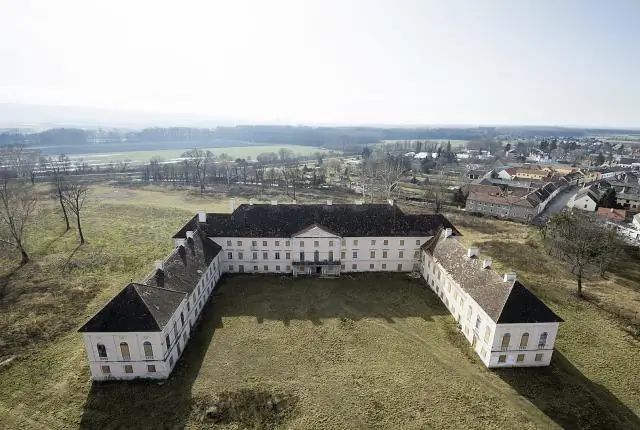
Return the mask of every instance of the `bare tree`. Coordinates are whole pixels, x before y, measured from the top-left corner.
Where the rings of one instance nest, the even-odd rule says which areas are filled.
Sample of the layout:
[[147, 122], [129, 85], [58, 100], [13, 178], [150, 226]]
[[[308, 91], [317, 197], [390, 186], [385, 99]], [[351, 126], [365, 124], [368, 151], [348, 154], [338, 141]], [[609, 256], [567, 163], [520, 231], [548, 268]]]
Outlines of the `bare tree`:
[[614, 236], [618, 234], [589, 214], [574, 212], [564, 212], [552, 216], [549, 220], [546, 240], [550, 253], [561, 259], [567, 263], [571, 272], [576, 278], [578, 296], [583, 297], [583, 280], [595, 267], [602, 276], [620, 250], [621, 242]]
[[21, 253], [21, 265], [26, 264], [30, 259], [26, 251], [24, 244], [24, 234], [25, 228], [29, 222], [32, 215], [35, 211], [37, 202], [37, 195], [33, 189], [23, 184], [11, 183], [7, 179], [3, 179], [0, 185], [0, 242], [13, 246]]
[[299, 168], [296, 164], [291, 164], [283, 166], [282, 172], [285, 182], [287, 196], [289, 193], [289, 185], [293, 186], [292, 187], [293, 193], [292, 197], [295, 201], [296, 197], [296, 186], [301, 177], [301, 172]]
[[230, 162], [232, 159], [228, 154], [224, 153], [222, 153], [218, 158], [220, 162], [223, 165], [227, 184], [228, 186], [230, 183], [230, 171], [231, 169]]
[[193, 169], [193, 174], [200, 187], [201, 194], [204, 193], [206, 186], [206, 181], [209, 164], [214, 161], [214, 155], [210, 150], [193, 149], [182, 154], [182, 157], [188, 158], [187, 159], [188, 166]]
[[429, 178], [425, 180], [425, 188], [424, 195], [427, 200], [431, 202], [433, 209], [435, 213], [440, 213], [445, 202], [446, 198], [446, 184], [441, 176], [434, 178]]
[[[372, 158], [367, 159], [363, 159], [357, 169], [356, 174], [358, 184], [361, 188], [362, 197], [363, 201], [366, 200], [367, 191], [368, 192], [372, 203], [373, 201], [375, 192], [374, 187], [374, 183], [375, 169], [376, 165]], [[348, 179], [348, 173], [345, 168], [345, 175]]]
[[63, 215], [64, 220], [67, 232], [70, 228], [70, 224], [69, 219], [63, 198], [63, 193], [65, 185], [64, 174], [66, 167], [64, 160], [65, 155], [61, 155], [58, 159], [49, 158], [47, 161], [47, 165], [48, 169], [51, 173], [53, 179], [52, 182], [52, 195], [59, 202]]
[[599, 251], [595, 258], [598, 266], [599, 275], [603, 277], [608, 269], [622, 256], [625, 244], [622, 238], [615, 228], [610, 227], [601, 232], [601, 242]]
[[66, 182], [63, 192], [63, 200], [68, 209], [76, 215], [77, 226], [81, 245], [85, 243], [85, 239], [83, 233], [81, 223], [81, 212], [86, 201], [89, 189], [87, 186], [79, 182]]
[[379, 161], [376, 165], [375, 170], [375, 176], [380, 185], [383, 192], [387, 200], [391, 199], [394, 190], [397, 186], [401, 178], [404, 171], [404, 167], [402, 161], [398, 157], [388, 156], [383, 160]]

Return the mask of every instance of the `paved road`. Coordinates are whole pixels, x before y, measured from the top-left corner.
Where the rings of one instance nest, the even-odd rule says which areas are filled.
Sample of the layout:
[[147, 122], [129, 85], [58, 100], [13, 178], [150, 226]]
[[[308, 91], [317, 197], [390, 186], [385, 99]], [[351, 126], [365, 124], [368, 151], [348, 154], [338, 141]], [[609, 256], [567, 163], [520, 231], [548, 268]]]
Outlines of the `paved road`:
[[559, 212], [564, 208], [571, 198], [573, 196], [578, 192], [578, 188], [574, 186], [557, 195], [553, 200], [544, 210], [540, 215], [541, 218], [547, 218]]

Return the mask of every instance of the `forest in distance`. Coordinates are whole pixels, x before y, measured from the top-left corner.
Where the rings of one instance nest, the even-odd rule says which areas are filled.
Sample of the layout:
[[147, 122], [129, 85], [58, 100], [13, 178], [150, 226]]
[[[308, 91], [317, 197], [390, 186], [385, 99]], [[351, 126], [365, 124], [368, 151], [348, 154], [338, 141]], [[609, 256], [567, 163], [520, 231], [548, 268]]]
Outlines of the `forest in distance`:
[[341, 150], [347, 150], [387, 140], [441, 139], [460, 140], [479, 140], [492, 139], [499, 136], [526, 137], [537, 136], [556, 136], [579, 137], [589, 135], [640, 134], [638, 130], [585, 129], [553, 127], [514, 127], [428, 128], [325, 127], [267, 125], [241, 125], [232, 127], [202, 128], [180, 127], [156, 127], [139, 130], [129, 130], [102, 128], [94, 129], [64, 128], [54, 128], [34, 133], [21, 133], [11, 130], [0, 133], [0, 146], [19, 145], [44, 149], [55, 146], [52, 153], [73, 153], [72, 148], [102, 143], [104, 149], [115, 151], [124, 150], [116, 145], [134, 146], [126, 150], [142, 150], [143, 145], [152, 144], [161, 149], [175, 148], [182, 144], [184, 148], [201, 147], [221, 147], [245, 145], [256, 145], [268, 143], [291, 144]]

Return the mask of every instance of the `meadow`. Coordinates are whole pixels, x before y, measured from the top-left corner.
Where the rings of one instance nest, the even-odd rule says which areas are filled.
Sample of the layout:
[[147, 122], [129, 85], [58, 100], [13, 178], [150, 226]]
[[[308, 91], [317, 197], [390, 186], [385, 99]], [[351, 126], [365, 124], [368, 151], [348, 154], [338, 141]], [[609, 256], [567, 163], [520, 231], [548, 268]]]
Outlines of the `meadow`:
[[[622, 313], [609, 311], [605, 303], [636, 313], [640, 297], [637, 266], [629, 255], [606, 279], [590, 279], [585, 285], [589, 300], [575, 298], [575, 284], [563, 266], [549, 258], [534, 229], [513, 223], [472, 217], [462, 213], [447, 215], [463, 234], [465, 243], [479, 245], [482, 254], [492, 256], [496, 270], [515, 269], [519, 278], [564, 319], [550, 368], [488, 371], [470, 350], [446, 309], [421, 281], [399, 274], [356, 275], [333, 280], [292, 278], [277, 276], [223, 278], [203, 313], [203, 317], [172, 377], [167, 382], [91, 383], [81, 336], [74, 331], [131, 280], [140, 280], [172, 247], [170, 236], [198, 209], [228, 211], [228, 194], [202, 197], [180, 190], [147, 187], [136, 189], [96, 186], [85, 216], [87, 244], [79, 248], [75, 230], [66, 231], [54, 205], [44, 204], [26, 242], [34, 261], [20, 268], [13, 253], [3, 249], [0, 254], [0, 357], [17, 357], [0, 368], [0, 428], [53, 429], [189, 428], [336, 428], [589, 428], [593, 429], [640, 428], [640, 342]], [[205, 418], [206, 410], [226, 398], [225, 421], [215, 424]], [[283, 399], [277, 414], [264, 409], [265, 398]]]
[[[166, 161], [174, 160], [181, 157], [182, 154], [192, 148], [189, 147], [180, 149], [160, 149], [137, 151], [121, 151], [98, 153], [84, 153], [70, 154], [69, 157], [75, 160], [81, 159], [90, 164], [100, 164], [128, 160], [136, 164], [146, 163], [154, 157], [159, 157]], [[204, 147], [199, 149], [210, 150], [214, 155], [218, 156], [224, 153], [234, 159], [251, 157], [253, 160], [261, 153], [273, 152], [277, 153], [281, 149], [287, 149], [298, 155], [308, 155], [318, 152], [328, 152], [327, 150], [316, 147], [298, 145], [280, 144], [272, 145], [233, 146], [225, 147], [216, 147], [210, 148]]]

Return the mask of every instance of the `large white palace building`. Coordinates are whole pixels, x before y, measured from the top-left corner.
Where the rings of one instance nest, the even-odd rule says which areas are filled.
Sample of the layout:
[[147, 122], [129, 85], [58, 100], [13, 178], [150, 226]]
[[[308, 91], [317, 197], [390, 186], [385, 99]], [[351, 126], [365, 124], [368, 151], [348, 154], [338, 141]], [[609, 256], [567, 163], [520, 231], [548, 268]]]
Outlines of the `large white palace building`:
[[487, 367], [520, 366], [544, 366], [550, 363], [556, 336], [561, 319], [510, 273], [500, 276], [492, 269], [490, 260], [480, 260], [478, 248], [465, 249], [459, 240], [460, 235], [443, 215], [407, 215], [394, 204], [333, 204], [329, 201], [322, 205], [245, 204], [226, 214], [199, 212], [174, 237], [174, 249], [165, 260], [156, 262], [154, 270], [141, 283], [130, 283], [79, 329], [83, 336], [93, 379], [168, 378], [182, 353], [205, 305], [223, 273], [266, 273], [314, 276], [337, 276], [345, 272], [391, 271], [420, 273], [433, 292], [438, 295], [458, 322], [462, 331]]

